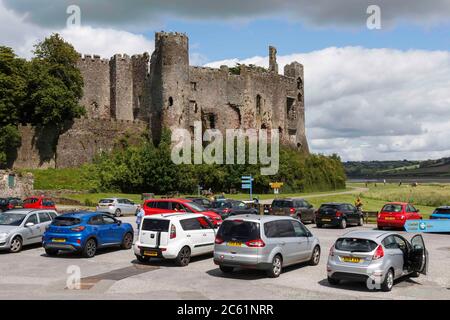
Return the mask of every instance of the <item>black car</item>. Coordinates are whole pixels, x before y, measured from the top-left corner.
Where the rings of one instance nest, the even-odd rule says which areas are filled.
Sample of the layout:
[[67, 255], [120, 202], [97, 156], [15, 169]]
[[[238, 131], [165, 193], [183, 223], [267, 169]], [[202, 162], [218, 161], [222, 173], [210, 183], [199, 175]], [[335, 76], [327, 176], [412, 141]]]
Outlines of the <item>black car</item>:
[[321, 205], [317, 212], [316, 217], [316, 225], [319, 229], [324, 225], [328, 225], [337, 226], [344, 229], [349, 225], [355, 225], [362, 226], [364, 221], [362, 212], [359, 211], [354, 205], [347, 203], [326, 203]]
[[186, 197], [184, 198], [190, 200], [203, 207], [206, 209], [212, 208], [211, 207], [212, 202], [208, 199], [203, 197]]
[[211, 206], [210, 210], [217, 213], [221, 215], [222, 219], [226, 219], [228, 217], [233, 215], [248, 214], [258, 214], [258, 210], [256, 208], [252, 207], [241, 201], [235, 200], [225, 199], [227, 200], [216, 201], [212, 202], [212, 206]]
[[305, 200], [301, 198], [284, 198], [280, 199], [274, 199], [271, 206], [270, 214], [275, 215], [282, 215], [294, 217], [300, 219], [304, 223], [308, 222], [313, 223], [315, 222], [315, 210], [313, 206]]
[[9, 198], [0, 198], [0, 212], [1, 212], [17, 208], [22, 208], [23, 204], [22, 200], [19, 198], [11, 197], [7, 197]]

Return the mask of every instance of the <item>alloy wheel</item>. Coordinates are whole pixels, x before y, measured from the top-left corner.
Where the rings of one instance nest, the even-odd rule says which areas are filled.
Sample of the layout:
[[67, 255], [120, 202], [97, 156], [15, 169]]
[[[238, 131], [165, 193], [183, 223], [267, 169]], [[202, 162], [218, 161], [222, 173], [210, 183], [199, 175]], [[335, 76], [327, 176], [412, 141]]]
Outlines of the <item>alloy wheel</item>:
[[96, 245], [94, 240], [89, 240], [86, 245], [86, 251], [88, 256], [91, 257], [95, 255], [96, 251]]
[[313, 263], [317, 265], [319, 263], [320, 255], [320, 251], [319, 247], [315, 247], [313, 254]]
[[16, 237], [16, 238], [13, 239], [10, 246], [10, 251], [14, 253], [19, 252], [21, 248], [22, 245], [20, 239]]
[[273, 261], [273, 273], [278, 276], [281, 272], [282, 262], [281, 264], [281, 259], [277, 256], [276, 256]]
[[190, 259], [190, 250], [187, 248], [183, 248], [180, 254], [181, 258], [180, 260], [181, 260], [182, 265], [187, 265], [189, 263]]

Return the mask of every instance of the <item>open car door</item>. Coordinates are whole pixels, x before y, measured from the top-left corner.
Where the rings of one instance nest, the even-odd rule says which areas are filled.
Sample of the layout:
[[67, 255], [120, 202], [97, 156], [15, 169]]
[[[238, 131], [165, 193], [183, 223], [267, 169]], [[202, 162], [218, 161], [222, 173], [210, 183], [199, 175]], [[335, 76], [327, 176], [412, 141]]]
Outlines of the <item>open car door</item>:
[[411, 249], [409, 255], [409, 259], [410, 267], [411, 271], [420, 273], [425, 274], [427, 273], [428, 265], [428, 253], [425, 246], [423, 238], [421, 235], [415, 235], [411, 240]]

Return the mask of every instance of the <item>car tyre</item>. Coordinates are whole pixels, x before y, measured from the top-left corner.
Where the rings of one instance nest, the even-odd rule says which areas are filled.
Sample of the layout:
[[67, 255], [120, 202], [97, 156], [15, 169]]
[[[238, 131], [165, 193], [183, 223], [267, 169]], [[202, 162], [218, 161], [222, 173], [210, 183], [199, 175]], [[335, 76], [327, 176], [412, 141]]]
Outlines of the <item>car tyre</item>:
[[126, 250], [127, 250], [131, 249], [133, 242], [133, 234], [129, 232], [127, 232], [124, 236], [121, 245], [121, 249]]
[[341, 229], [346, 229], [347, 225], [347, 223], [346, 219], [342, 219], [340, 222], [339, 227]]
[[394, 283], [394, 273], [392, 269], [389, 269], [386, 275], [384, 280], [381, 285], [381, 289], [382, 291], [387, 292], [391, 291]]
[[50, 249], [46, 248], [45, 251], [47, 256], [48, 256], [52, 257], [57, 255], [58, 254], [58, 250], [52, 249]]
[[271, 278], [275, 278], [279, 277], [282, 271], [282, 260], [281, 256], [277, 254], [277, 255], [274, 256], [271, 267], [268, 271], [267, 269], [267, 275]]
[[221, 266], [223, 265], [219, 266], [220, 270], [224, 273], [232, 273], [234, 270], [234, 268], [229, 266]]
[[338, 285], [340, 284], [340, 280], [329, 277], [327, 277], [327, 280], [330, 285]]
[[21, 237], [17, 236], [11, 240], [10, 249], [8, 250], [12, 253], [17, 253], [21, 251], [23, 246], [23, 242]]
[[121, 210], [120, 209], [116, 209], [114, 213], [115, 218], [116, 217], [120, 217], [121, 215]]
[[416, 271], [417, 272], [414, 272], [410, 274], [410, 277], [414, 278], [418, 278], [420, 275], [420, 273]]
[[82, 256], [85, 258], [91, 258], [95, 256], [97, 249], [97, 244], [95, 240], [91, 238], [91, 239], [88, 240], [83, 248], [82, 252]]
[[137, 260], [142, 263], [148, 263], [150, 261], [150, 257], [146, 256], [136, 255]]
[[318, 228], [322, 228], [324, 226], [321, 224], [316, 223], [316, 227]]
[[321, 254], [320, 246], [316, 245], [313, 250], [309, 263], [311, 266], [315, 266], [319, 264], [320, 260], [320, 252]]
[[384, 230], [384, 227], [378, 226], [377, 225], [377, 229], [380, 230]]
[[181, 266], [183, 267], [188, 265], [190, 261], [191, 255], [191, 251], [189, 247], [187, 246], [186, 246], [182, 248], [178, 254], [178, 255], [175, 260], [175, 262], [177, 266]]

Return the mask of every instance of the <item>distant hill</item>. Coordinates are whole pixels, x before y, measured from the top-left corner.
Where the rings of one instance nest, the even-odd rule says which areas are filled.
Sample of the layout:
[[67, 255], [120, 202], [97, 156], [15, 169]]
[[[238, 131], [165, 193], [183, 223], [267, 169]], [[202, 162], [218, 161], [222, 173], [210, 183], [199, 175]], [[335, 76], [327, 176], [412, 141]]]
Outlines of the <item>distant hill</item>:
[[414, 161], [405, 160], [395, 161], [352, 161], [344, 162], [344, 167], [348, 178], [390, 178], [413, 177], [433, 177], [450, 178], [450, 158], [443, 158], [436, 160]]

